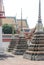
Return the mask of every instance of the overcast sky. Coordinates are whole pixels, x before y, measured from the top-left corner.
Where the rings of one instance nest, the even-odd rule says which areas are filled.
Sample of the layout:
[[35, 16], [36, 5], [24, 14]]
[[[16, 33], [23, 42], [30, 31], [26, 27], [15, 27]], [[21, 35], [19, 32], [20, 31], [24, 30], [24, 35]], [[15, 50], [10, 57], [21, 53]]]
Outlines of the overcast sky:
[[[22, 9], [22, 18], [25, 19], [26, 17], [29, 27], [31, 28], [35, 27], [36, 24], [38, 20], [38, 10], [39, 6], [38, 8], [39, 4], [39, 0], [4, 0], [5, 11], [5, 15], [8, 16], [16, 16], [17, 18], [21, 18], [21, 7]], [[44, 25], [44, 0], [41, 0], [42, 7], [41, 5], [42, 9], [42, 13], [41, 13], [43, 25]]]

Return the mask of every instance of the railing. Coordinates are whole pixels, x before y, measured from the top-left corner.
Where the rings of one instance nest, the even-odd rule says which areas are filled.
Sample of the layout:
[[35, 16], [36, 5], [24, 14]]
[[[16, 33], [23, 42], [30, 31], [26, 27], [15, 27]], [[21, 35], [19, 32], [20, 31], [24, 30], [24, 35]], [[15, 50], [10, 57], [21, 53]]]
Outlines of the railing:
[[2, 37], [2, 39], [14, 39], [19, 37], [19, 35], [17, 34], [11, 35], [13, 34], [3, 34]]

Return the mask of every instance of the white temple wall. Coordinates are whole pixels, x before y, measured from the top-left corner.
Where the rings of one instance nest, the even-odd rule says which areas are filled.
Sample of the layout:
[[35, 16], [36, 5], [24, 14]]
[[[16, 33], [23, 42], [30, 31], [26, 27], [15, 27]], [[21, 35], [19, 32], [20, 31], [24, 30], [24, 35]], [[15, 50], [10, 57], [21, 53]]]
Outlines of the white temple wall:
[[8, 45], [9, 47], [10, 42], [3, 42], [3, 46], [5, 51], [9, 50], [8, 49]]

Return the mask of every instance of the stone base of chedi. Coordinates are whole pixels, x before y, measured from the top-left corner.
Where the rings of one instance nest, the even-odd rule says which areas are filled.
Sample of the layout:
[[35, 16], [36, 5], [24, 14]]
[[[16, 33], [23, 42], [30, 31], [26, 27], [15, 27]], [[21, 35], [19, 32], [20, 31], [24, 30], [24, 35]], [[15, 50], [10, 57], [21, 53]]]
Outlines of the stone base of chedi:
[[32, 42], [30, 46], [29, 46], [27, 51], [25, 52], [24, 57], [25, 58], [32, 60], [44, 60], [44, 32], [35, 32], [34, 35], [33, 39], [32, 37]]
[[16, 46], [14, 50], [13, 49], [13, 54], [20, 55], [24, 54], [24, 53], [28, 47], [27, 42], [27, 41], [24, 36], [21, 35], [19, 38], [19, 41], [17, 45], [16, 43]]
[[12, 39], [12, 40], [8, 48], [8, 51], [11, 52], [12, 52], [15, 47], [16, 43], [17, 44], [19, 40], [17, 37], [16, 39]]
[[19, 34], [15, 34], [14, 37], [13, 36], [9, 45], [8, 50], [10, 52], [12, 52], [17, 44], [18, 44], [19, 40]]

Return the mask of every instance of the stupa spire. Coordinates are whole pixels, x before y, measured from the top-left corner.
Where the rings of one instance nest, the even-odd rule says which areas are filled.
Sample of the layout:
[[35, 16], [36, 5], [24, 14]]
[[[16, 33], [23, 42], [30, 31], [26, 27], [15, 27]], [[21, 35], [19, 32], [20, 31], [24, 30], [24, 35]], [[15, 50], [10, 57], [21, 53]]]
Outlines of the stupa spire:
[[21, 32], [22, 30], [22, 7], [21, 9]]
[[41, 0], [39, 0], [39, 11], [38, 18], [38, 22], [36, 26], [36, 31], [40, 31], [38, 32], [43, 31], [43, 26], [41, 18]]
[[43, 22], [41, 20], [41, 0], [39, 0], [39, 12], [38, 19], [38, 23], [39, 23]]
[[3, 3], [3, 0], [0, 0], [0, 17], [3, 17], [5, 14]]

